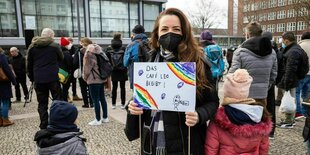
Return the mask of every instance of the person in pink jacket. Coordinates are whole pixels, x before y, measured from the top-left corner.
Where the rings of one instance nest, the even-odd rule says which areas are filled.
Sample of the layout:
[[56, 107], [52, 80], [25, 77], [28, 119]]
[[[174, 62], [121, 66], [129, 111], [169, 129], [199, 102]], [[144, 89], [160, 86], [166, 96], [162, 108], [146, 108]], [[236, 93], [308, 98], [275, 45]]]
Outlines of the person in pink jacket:
[[269, 147], [269, 134], [272, 128], [272, 123], [268, 112], [265, 105], [256, 101], [252, 98], [248, 98], [250, 85], [253, 79], [245, 69], [238, 69], [232, 74], [228, 74], [223, 86], [224, 96], [222, 106], [218, 110], [213, 121], [212, 119], [207, 130], [205, 145], [205, 155], [267, 155]]

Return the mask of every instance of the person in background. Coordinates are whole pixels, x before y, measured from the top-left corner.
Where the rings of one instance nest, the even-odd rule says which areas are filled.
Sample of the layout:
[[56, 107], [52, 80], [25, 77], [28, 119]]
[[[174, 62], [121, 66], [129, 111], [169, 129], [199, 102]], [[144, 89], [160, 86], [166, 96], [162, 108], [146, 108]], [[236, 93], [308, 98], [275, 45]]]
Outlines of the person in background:
[[31, 82], [34, 82], [34, 87], [36, 92], [38, 104], [38, 110], [40, 118], [40, 129], [46, 129], [48, 124], [48, 103], [50, 92], [53, 100], [61, 100], [61, 88], [58, 75], [59, 67], [60, 62], [64, 59], [64, 56], [59, 45], [54, 42], [54, 31], [49, 28], [44, 28], [42, 31], [41, 36], [35, 37], [33, 38], [28, 50], [27, 65], [27, 70], [28, 76]]
[[[74, 68], [75, 70], [79, 68], [81, 64], [81, 69], [83, 73], [83, 58], [85, 54], [87, 46], [90, 44], [92, 44], [92, 42], [90, 39], [86, 38], [81, 38], [80, 43], [80, 44], [82, 48], [75, 53], [74, 55], [73, 62]], [[86, 108], [93, 107], [93, 103], [91, 98], [90, 96], [89, 87], [86, 82], [82, 77], [80, 77], [78, 78], [80, 87], [83, 100], [83, 103], [82, 108]]]
[[[5, 127], [14, 124], [13, 122], [9, 120], [8, 112], [9, 110], [10, 98], [14, 97], [13, 96], [12, 94], [11, 83], [14, 85], [16, 85], [17, 84], [13, 73], [10, 67], [9, 68], [8, 60], [4, 54], [3, 55], [4, 51], [1, 47], [0, 50], [0, 67], [3, 71], [4, 75], [1, 76], [7, 76], [7, 80], [1, 81], [0, 82], [0, 127], [4, 126]], [[3, 78], [5, 77], [0, 77]]]
[[205, 145], [205, 155], [235, 155], [239, 154], [264, 155], [268, 155], [269, 143], [269, 134], [272, 129], [272, 123], [267, 108], [263, 103], [257, 102], [253, 99], [248, 97], [249, 93], [249, 89], [253, 79], [245, 69], [238, 69], [232, 74], [228, 74], [223, 86], [224, 99], [221, 104], [222, 105], [217, 111], [215, 118], [210, 123], [207, 130]]
[[227, 72], [228, 72], [231, 67], [233, 56], [233, 54], [236, 49], [237, 48], [235, 48], [232, 46], [230, 46], [227, 50], [226, 58], [227, 60], [228, 65]]
[[14, 102], [20, 102], [21, 100], [21, 95], [20, 86], [21, 86], [23, 90], [25, 102], [28, 98], [28, 89], [26, 83], [26, 62], [24, 57], [19, 51], [16, 47], [11, 47], [10, 50], [11, 57], [10, 62], [12, 65], [16, 76], [16, 80], [17, 84], [15, 86], [15, 91], [16, 101]]
[[61, 155], [88, 155], [87, 150], [85, 145], [86, 139], [80, 136], [83, 134], [77, 126], [76, 122], [78, 115], [78, 111], [76, 107], [72, 104], [68, 103], [69, 102], [55, 100], [52, 104], [50, 110], [50, 114], [47, 129], [43, 129], [36, 132], [34, 139], [37, 145], [37, 153], [40, 155], [54, 154]]
[[[71, 71], [73, 72], [69, 75], [72, 77], [70, 77], [72, 80], [72, 88], [71, 86], [72, 94], [72, 100], [74, 101], [78, 101], [83, 100], [79, 97], [78, 97], [76, 89], [76, 83], [77, 81], [76, 80], [78, 79], [74, 78], [73, 74], [74, 70]], [[67, 37], [67, 39], [70, 43], [70, 46], [68, 46], [68, 49], [73, 59], [75, 54], [76, 53], [79, 51], [78, 47], [74, 46], [73, 44], [74, 42], [72, 38], [71, 37]]]
[[[204, 55], [202, 50], [192, 33], [192, 29], [188, 20], [185, 14], [176, 8], [170, 8], [160, 13], [160, 14], [155, 22], [150, 41], [152, 50], [150, 61], [155, 62], [196, 62], [197, 73], [196, 76], [197, 81], [196, 94], [196, 106], [194, 112], [182, 112], [160, 111], [144, 110], [137, 105], [134, 101], [130, 101], [128, 108], [129, 115], [127, 115], [127, 120], [131, 120], [127, 125], [128, 132], [138, 133], [139, 129], [139, 114], [141, 117], [141, 123], [143, 126], [141, 141], [141, 154], [161, 154], [165, 155], [176, 154], [182, 154], [203, 155], [204, 151], [205, 133], [207, 126], [206, 122], [214, 117], [219, 104], [219, 99], [215, 87], [215, 81], [213, 80], [209, 65], [205, 63]], [[191, 127], [190, 132], [191, 139], [190, 144], [190, 154], [188, 148], [188, 127]], [[134, 138], [140, 138], [137, 133]]]
[[[304, 79], [300, 80], [297, 87], [296, 88], [296, 112], [295, 117], [296, 119], [304, 117], [305, 114], [306, 116], [306, 107], [304, 107], [301, 103], [300, 97], [305, 101], [308, 97], [310, 89], [310, 70], [305, 77]], [[304, 32], [301, 37], [301, 41], [298, 43], [300, 46], [306, 53], [309, 58], [310, 54], [310, 32]], [[310, 65], [310, 59], [308, 59], [309, 63]]]
[[250, 87], [249, 97], [254, 99], [258, 102], [265, 103], [263, 104], [267, 105], [267, 97], [268, 91], [271, 85], [274, 84], [277, 74], [277, 59], [275, 51], [273, 51], [270, 40], [267, 38], [262, 36], [262, 28], [260, 24], [256, 22], [250, 22], [245, 28], [245, 34], [246, 39], [234, 53], [231, 67], [228, 73], [232, 73], [238, 69], [246, 69], [253, 78], [253, 81]]
[[[124, 60], [124, 66], [128, 68], [128, 74], [130, 85], [130, 89], [133, 89], [133, 72], [134, 62], [145, 62], [149, 59], [147, 58], [141, 58], [141, 56], [139, 56], [139, 51], [140, 47], [144, 46], [148, 46], [148, 39], [145, 33], [145, 30], [143, 26], [141, 25], [136, 25], [133, 29], [131, 38], [132, 42], [128, 44], [128, 45], [125, 51]], [[143, 46], [140, 46], [141, 45]]]
[[[64, 57], [63, 61], [59, 64], [59, 67], [65, 71], [69, 74], [72, 74], [73, 72], [73, 60], [71, 55], [69, 51], [70, 47], [71, 49], [72, 44], [70, 44], [69, 40], [63, 37], [61, 37], [59, 43], [61, 46], [61, 47]], [[68, 91], [70, 87], [71, 81], [72, 83], [72, 77], [74, 76], [69, 75], [69, 77], [66, 83], [61, 83], [62, 87], [62, 97], [64, 101], [67, 101], [72, 102], [69, 98]]]
[[111, 78], [112, 78], [112, 108], [115, 109], [116, 107], [116, 103], [117, 93], [118, 84], [119, 82], [120, 86], [121, 92], [120, 90], [121, 96], [121, 108], [124, 109], [125, 107], [126, 97], [126, 93], [125, 84], [128, 79], [127, 73], [127, 69], [123, 64], [123, 60], [125, 48], [123, 47], [122, 46], [121, 34], [117, 33], [118, 34], [114, 34], [114, 36], [112, 40], [111, 39], [111, 44], [108, 48], [106, 53], [113, 67]]
[[[100, 46], [96, 44], [89, 44], [86, 49], [83, 60], [84, 65], [83, 68], [83, 78], [86, 82], [88, 84], [91, 97], [94, 105], [95, 111], [95, 119], [87, 124], [92, 125], [101, 125], [102, 122], [105, 123], [109, 122], [107, 104], [104, 93], [104, 83], [107, 79], [102, 80], [98, 74], [99, 72], [99, 67], [97, 59], [96, 54], [100, 54], [103, 52]], [[100, 110], [101, 112], [100, 106], [102, 108], [103, 116], [101, 120]]]

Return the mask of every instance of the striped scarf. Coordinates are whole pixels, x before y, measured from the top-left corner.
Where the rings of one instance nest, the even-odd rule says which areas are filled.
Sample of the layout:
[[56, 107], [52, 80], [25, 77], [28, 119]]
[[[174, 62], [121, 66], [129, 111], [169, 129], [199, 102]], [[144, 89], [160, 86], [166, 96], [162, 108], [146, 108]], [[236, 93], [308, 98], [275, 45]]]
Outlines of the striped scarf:
[[165, 146], [166, 145], [165, 138], [164, 128], [163, 115], [161, 111], [152, 111], [152, 115], [154, 123], [153, 126], [151, 123], [151, 127], [153, 132], [153, 148], [155, 148], [155, 155], [167, 155], [166, 149]]

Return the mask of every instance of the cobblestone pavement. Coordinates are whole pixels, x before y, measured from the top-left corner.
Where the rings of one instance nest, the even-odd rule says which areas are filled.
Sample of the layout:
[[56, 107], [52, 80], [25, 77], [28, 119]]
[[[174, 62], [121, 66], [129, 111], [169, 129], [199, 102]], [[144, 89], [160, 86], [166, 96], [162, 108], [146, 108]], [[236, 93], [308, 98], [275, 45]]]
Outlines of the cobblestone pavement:
[[[78, 107], [79, 111], [77, 124], [84, 133], [84, 137], [87, 138], [86, 146], [90, 155], [134, 155], [139, 153], [139, 142], [137, 141], [129, 142], [126, 138], [123, 131], [126, 114], [126, 112], [120, 108], [120, 101], [117, 102], [118, 106], [117, 109], [111, 109], [111, 98], [107, 96], [107, 100], [109, 107], [110, 122], [99, 126], [89, 126], [87, 123], [94, 119], [95, 116], [93, 108], [81, 109], [82, 101], [73, 102]], [[24, 108], [22, 103], [13, 103], [10, 113], [11, 120], [14, 120], [15, 124], [8, 127], [0, 127], [0, 155], [30, 155], [35, 154], [36, 146], [33, 140], [35, 132], [38, 130], [39, 120], [37, 110], [37, 102], [34, 93], [32, 103], [30, 103]], [[301, 136], [304, 123], [304, 118], [296, 122], [296, 126], [292, 129], [284, 129], [276, 128], [275, 139], [270, 141], [270, 149], [269, 154], [274, 155], [306, 155], [306, 147]], [[129, 88], [127, 91], [127, 100], [131, 95]], [[223, 92], [220, 90], [219, 95]]]

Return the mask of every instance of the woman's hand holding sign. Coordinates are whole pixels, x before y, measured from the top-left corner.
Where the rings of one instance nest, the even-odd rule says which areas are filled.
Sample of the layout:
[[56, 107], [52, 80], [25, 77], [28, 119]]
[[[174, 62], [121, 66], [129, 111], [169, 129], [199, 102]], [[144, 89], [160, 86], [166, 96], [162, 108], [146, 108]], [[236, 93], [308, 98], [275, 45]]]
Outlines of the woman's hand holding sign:
[[143, 114], [143, 109], [138, 107], [138, 104], [136, 103], [133, 102], [135, 101], [130, 101], [129, 106], [128, 104], [128, 109], [131, 115], [139, 115]]
[[185, 124], [190, 127], [195, 126], [199, 121], [199, 116], [197, 112], [196, 111], [194, 112], [185, 112], [186, 117], [186, 121]]

